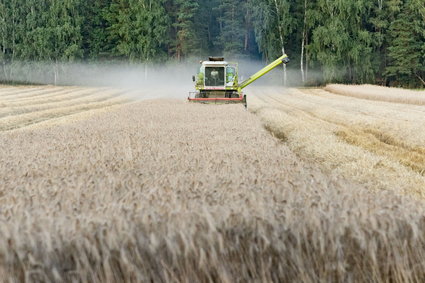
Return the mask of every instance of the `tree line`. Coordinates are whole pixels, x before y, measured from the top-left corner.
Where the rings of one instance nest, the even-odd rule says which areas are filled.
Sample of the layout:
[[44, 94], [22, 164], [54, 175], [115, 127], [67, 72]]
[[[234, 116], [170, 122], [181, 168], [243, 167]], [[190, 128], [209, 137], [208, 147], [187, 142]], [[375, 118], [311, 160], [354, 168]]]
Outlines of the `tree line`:
[[234, 58], [262, 59], [270, 61], [278, 57], [284, 52], [292, 57], [291, 68], [298, 70], [301, 80], [307, 84], [317, 83], [317, 76], [311, 76], [312, 72], [321, 73], [320, 82], [367, 83], [413, 87], [423, 87], [425, 83], [425, 9], [424, 0], [218, 0], [0, 0], [0, 61], [4, 71], [17, 62], [48, 62], [54, 64], [55, 77], [61, 63], [79, 61], [123, 61], [131, 63], [153, 63], [171, 60], [184, 60], [192, 56], [202, 58], [208, 55], [223, 55]]

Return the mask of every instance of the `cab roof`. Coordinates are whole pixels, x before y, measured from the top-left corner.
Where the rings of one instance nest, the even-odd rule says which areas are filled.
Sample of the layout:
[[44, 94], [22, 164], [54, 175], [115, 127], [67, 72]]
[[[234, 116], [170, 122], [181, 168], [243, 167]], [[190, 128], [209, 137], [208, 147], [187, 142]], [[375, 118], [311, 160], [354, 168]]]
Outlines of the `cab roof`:
[[227, 61], [203, 61], [202, 64], [204, 66], [208, 66], [206, 67], [210, 66], [215, 67], [221, 66], [225, 66], [229, 65]]

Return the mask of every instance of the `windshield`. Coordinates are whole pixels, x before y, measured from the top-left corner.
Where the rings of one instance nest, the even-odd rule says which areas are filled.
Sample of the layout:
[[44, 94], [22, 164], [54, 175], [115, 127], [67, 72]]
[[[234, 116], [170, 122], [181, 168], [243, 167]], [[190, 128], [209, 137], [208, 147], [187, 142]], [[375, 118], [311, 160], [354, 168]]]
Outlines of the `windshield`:
[[205, 70], [205, 86], [224, 86], [225, 84], [225, 71], [224, 67], [206, 67]]

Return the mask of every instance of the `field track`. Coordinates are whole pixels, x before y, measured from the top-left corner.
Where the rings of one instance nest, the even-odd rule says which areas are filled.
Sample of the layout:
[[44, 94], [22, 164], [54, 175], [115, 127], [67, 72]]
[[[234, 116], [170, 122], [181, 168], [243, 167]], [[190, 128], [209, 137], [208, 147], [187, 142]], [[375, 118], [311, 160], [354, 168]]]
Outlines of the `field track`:
[[39, 87], [2, 87], [0, 94], [0, 282], [148, 282], [319, 282], [420, 282], [425, 276], [425, 220], [423, 162], [425, 135], [418, 129], [423, 129], [425, 107], [406, 103], [375, 101], [313, 89], [253, 88], [249, 94], [249, 112], [240, 105], [208, 105], [190, 104], [180, 99], [152, 99], [141, 90], [128, 90], [45, 86]]
[[[425, 133], [425, 107], [416, 105], [418, 100], [425, 99], [419, 92], [408, 92], [408, 95], [416, 95], [415, 99], [411, 98], [411, 104], [404, 100], [402, 91], [376, 87], [372, 87], [375, 97], [379, 96], [379, 101], [371, 101], [369, 96], [364, 95], [367, 87], [359, 87], [360, 91], [355, 98], [346, 93], [339, 95], [320, 89], [298, 89], [264, 88], [251, 90], [251, 94], [255, 95], [250, 102], [250, 109], [261, 117], [268, 128], [276, 135], [284, 139], [293, 151], [310, 161], [318, 163], [323, 167], [331, 171], [335, 171], [350, 180], [357, 182], [372, 189], [388, 189], [409, 194], [413, 194], [421, 198], [425, 197]], [[383, 101], [386, 93], [393, 91], [392, 102]], [[339, 90], [344, 86], [327, 86]], [[347, 90], [352, 91], [355, 86], [348, 86]]]

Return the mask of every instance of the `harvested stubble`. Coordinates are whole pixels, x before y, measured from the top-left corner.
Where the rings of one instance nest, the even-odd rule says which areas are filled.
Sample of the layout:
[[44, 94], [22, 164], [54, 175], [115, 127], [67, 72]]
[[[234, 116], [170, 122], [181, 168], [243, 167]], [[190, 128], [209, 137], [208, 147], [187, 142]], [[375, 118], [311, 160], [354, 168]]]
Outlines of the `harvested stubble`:
[[125, 103], [131, 101], [133, 95], [141, 93], [136, 90], [129, 90], [102, 88], [52, 87], [54, 86], [47, 86], [45, 87], [14, 87], [0, 88], [0, 131], [4, 131], [22, 128], [80, 113], [98, 109], [102, 110], [108, 107]]
[[0, 93], [0, 99], [6, 102], [23, 101], [28, 99], [32, 100], [40, 98], [55, 96], [60, 94], [64, 94], [69, 93], [73, 90], [78, 89], [74, 87], [60, 87], [46, 86], [44, 87], [11, 87], [3, 89], [2, 86]]
[[87, 105], [91, 103], [97, 103], [109, 100], [113, 98], [117, 98], [125, 93], [114, 90], [104, 90], [106, 89], [93, 90], [89, 89], [84, 91], [73, 91], [72, 93], [68, 93], [55, 96], [51, 98], [45, 99], [38, 98], [23, 102], [8, 103], [4, 103], [5, 106], [0, 109], [0, 118], [7, 116], [14, 116], [58, 108], [70, 108], [73, 106]]
[[8, 131], [0, 134], [1, 181], [0, 216], [0, 268], [3, 280], [109, 282], [163, 281], [182, 282], [238, 282], [253, 281], [308, 282], [327, 281], [355, 282], [359, 281], [394, 282], [419, 281], [425, 277], [425, 224], [423, 202], [385, 192], [372, 192], [321, 172], [300, 160], [282, 143], [268, 134], [257, 119], [238, 105], [211, 106], [189, 104], [175, 100], [156, 100], [125, 105], [109, 113], [96, 114], [84, 120], [33, 130]]
[[425, 91], [416, 91], [398, 88], [394, 88], [371, 85], [346, 85], [330, 84], [325, 87], [325, 90], [340, 95], [350, 96], [370, 100], [392, 102], [408, 104], [425, 105]]

